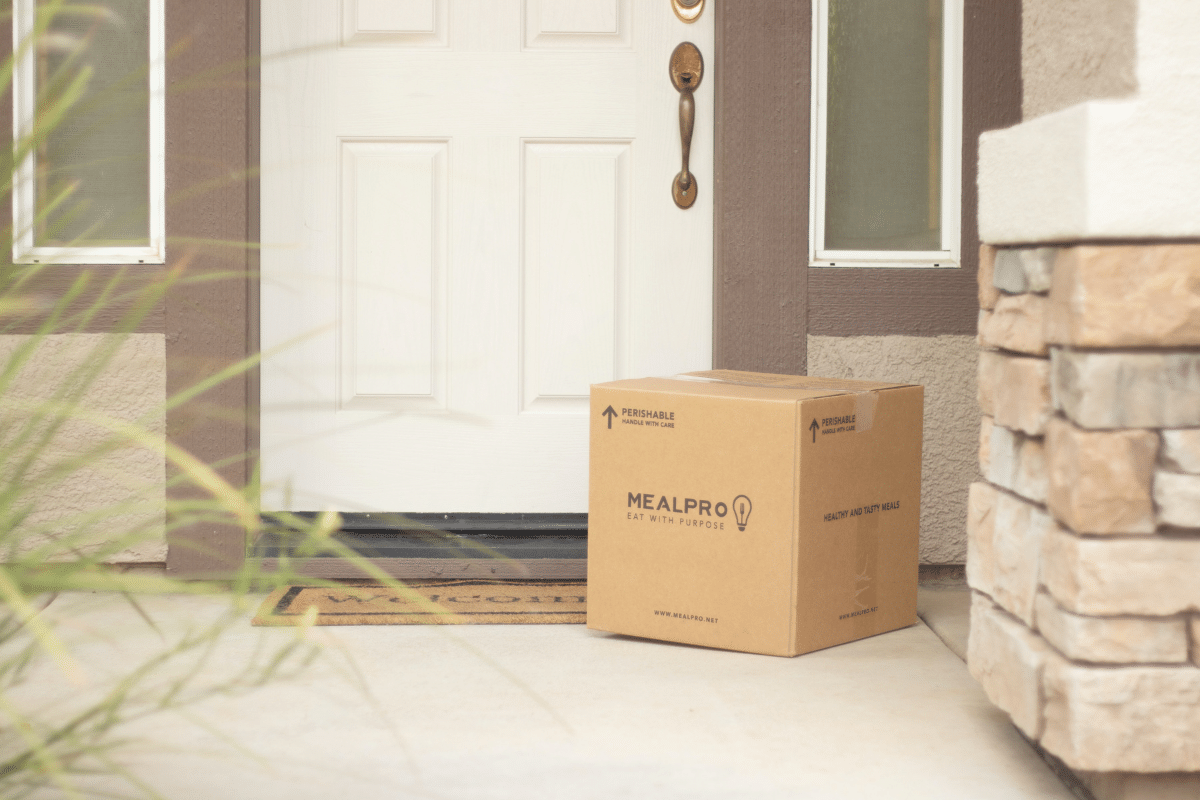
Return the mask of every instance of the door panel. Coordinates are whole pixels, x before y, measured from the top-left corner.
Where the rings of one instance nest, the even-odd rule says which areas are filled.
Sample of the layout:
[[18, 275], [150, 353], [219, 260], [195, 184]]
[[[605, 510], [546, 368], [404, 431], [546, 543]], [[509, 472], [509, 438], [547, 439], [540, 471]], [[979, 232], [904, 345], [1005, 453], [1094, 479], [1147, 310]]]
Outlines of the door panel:
[[579, 48], [587, 49], [608, 48], [629, 49], [632, 45], [631, 16], [631, 0], [524, 0], [525, 31], [525, 47], [546, 49]]
[[446, 283], [448, 175], [447, 158], [448, 142], [341, 140], [341, 194], [340, 198], [341, 280], [344, 302], [338, 324], [338, 337], [342, 344], [341, 408], [444, 408], [446, 400]]
[[448, 0], [342, 0], [342, 44], [346, 46], [377, 46], [389, 44], [402, 46], [445, 47], [447, 43]]
[[590, 383], [643, 374], [663, 374], [711, 367], [712, 241], [712, 64], [699, 90], [692, 162], [701, 197], [688, 212], [674, 207], [669, 186], [680, 165], [678, 97], [666, 74], [670, 51], [685, 38], [712, 54], [712, 13], [693, 26], [677, 21], [667, 0], [495, 0], [491, 1], [263, 0], [262, 342], [264, 351], [276, 350], [262, 366], [263, 505], [296, 510], [491, 512], [582, 512], [587, 504], [587, 396]]
[[589, 386], [596, 375], [620, 374], [616, 361], [627, 334], [624, 316], [629, 243], [630, 142], [525, 142], [522, 208], [525, 221], [522, 260], [522, 411], [586, 413]]

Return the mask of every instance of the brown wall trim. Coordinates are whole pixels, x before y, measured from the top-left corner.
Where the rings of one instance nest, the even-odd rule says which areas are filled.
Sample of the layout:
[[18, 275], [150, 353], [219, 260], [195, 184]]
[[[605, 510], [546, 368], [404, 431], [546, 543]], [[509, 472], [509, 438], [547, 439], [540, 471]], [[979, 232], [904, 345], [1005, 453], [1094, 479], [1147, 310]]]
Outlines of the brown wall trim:
[[1021, 0], [965, 0], [964, 24], [961, 266], [957, 269], [898, 270], [890, 269], [811, 269], [808, 273], [809, 334], [834, 336], [903, 334], [914, 335], [974, 334], [977, 322], [976, 276], [978, 265], [977, 187], [976, 180], [979, 135], [984, 131], [1011, 126], [1021, 120]]
[[713, 351], [714, 367], [801, 374], [806, 371], [807, 289], [807, 247], [811, 12], [808, 4], [773, 0], [728, 0], [716, 4], [716, 87]]
[[[251, 276], [251, 247], [257, 232], [256, 183], [251, 179], [256, 157], [257, 69], [257, 0], [213, 0], [201, 3], [184, 0], [166, 0], [167, 90], [166, 110], [168, 267], [182, 268], [187, 276], [212, 279], [180, 286], [167, 297], [165, 317], [168, 395], [175, 394], [253, 352], [252, 326], [257, 323], [256, 278]], [[245, 486], [253, 474], [246, 448], [253, 438], [247, 414], [258, 405], [249, 401], [257, 385], [244, 373], [168, 413], [167, 437], [207, 463], [221, 465], [219, 472], [234, 486]], [[184, 575], [225, 571], [243, 563], [246, 533], [238, 526], [199, 522], [173, 531], [169, 539], [167, 572]], [[170, 500], [188, 499], [195, 491], [173, 487], [167, 491]]]
[[[162, 300], [147, 308], [139, 308], [133, 298], [142, 298], [146, 287], [162, 279], [162, 265], [94, 266], [63, 265], [47, 267], [28, 283], [28, 292], [45, 298], [46, 305], [53, 303], [66, 294], [76, 280], [85, 275], [88, 282], [83, 292], [66, 308], [62, 323], [55, 326], [55, 333], [108, 333], [120, 331], [135, 333], [163, 333], [165, 329], [165, 308]], [[31, 334], [37, 331], [45, 319], [45, 315], [34, 315], [0, 326], [0, 334]], [[109, 297], [100, 308], [95, 307], [105, 290]], [[11, 100], [6, 107], [11, 109]]]

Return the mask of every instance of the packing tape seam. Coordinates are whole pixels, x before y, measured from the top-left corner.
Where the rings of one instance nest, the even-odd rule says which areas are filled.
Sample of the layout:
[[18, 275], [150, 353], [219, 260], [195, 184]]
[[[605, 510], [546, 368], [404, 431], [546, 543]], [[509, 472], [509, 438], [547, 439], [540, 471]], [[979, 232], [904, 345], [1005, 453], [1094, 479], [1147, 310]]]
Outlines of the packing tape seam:
[[823, 391], [836, 391], [854, 397], [855, 411], [855, 432], [860, 433], [869, 431], [873, 425], [873, 420], [878, 401], [878, 392], [874, 390], [851, 392], [844, 387], [830, 384], [812, 383], [801, 386], [791, 384], [758, 382], [685, 374], [681, 373], [664, 379], [708, 383], [720, 383], [758, 388], [769, 388], [808, 389]]

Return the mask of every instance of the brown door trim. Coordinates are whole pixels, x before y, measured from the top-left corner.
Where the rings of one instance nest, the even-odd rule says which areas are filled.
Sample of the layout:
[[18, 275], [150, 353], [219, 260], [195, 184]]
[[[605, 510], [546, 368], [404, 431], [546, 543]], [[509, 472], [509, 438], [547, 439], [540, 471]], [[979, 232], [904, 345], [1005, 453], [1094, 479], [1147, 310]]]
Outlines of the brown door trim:
[[[182, 267], [186, 275], [207, 280], [182, 284], [168, 294], [165, 306], [167, 392], [169, 397], [256, 351], [258, 315], [255, 245], [258, 233], [257, 141], [259, 96], [257, 76], [259, 0], [216, 0], [204, 3], [172, 0], [166, 1], [167, 81], [166, 121], [168, 267]], [[234, 486], [245, 487], [252, 479], [257, 441], [257, 374], [243, 373], [167, 413], [167, 437], [206, 463], [218, 465], [218, 472]], [[173, 528], [168, 535], [167, 571], [180, 575], [222, 574], [241, 565], [245, 555], [245, 530], [237, 525], [198, 522]], [[168, 502], [203, 493], [168, 483]]]
[[809, 4], [774, 0], [728, 0], [716, 3], [716, 91], [713, 332], [714, 367], [800, 374], [806, 372], [808, 264], [807, 259], [811, 10]]

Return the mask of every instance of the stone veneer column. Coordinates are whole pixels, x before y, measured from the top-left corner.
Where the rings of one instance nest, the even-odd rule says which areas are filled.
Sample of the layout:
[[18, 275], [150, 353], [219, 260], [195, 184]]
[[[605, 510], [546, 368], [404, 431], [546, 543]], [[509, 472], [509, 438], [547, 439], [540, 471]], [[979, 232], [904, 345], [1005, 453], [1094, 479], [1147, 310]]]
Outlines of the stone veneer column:
[[1200, 47], [1200, 3], [1190, 0], [1022, 0], [1023, 122], [981, 135], [979, 153], [979, 230], [984, 246], [980, 275], [980, 399], [984, 415], [981, 453], [986, 481], [972, 487], [969, 512], [969, 580], [975, 592], [969, 658], [972, 671], [1023, 731], [1078, 772], [1098, 800], [1200, 799]]
[[968, 581], [974, 593], [968, 659], [972, 674], [1021, 730], [1078, 772], [1099, 799], [1199, 797], [1200, 749], [1200, 244], [1152, 244], [982, 248], [979, 291], [979, 400], [983, 414], [979, 456], [986, 481], [972, 485], [969, 503]]

